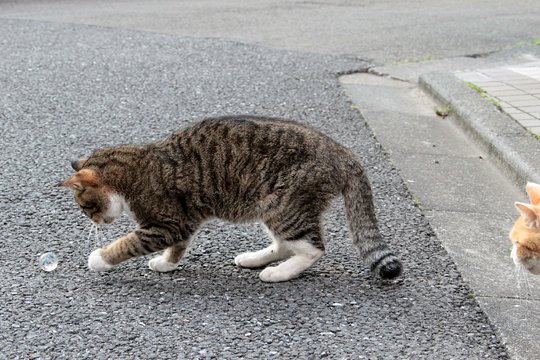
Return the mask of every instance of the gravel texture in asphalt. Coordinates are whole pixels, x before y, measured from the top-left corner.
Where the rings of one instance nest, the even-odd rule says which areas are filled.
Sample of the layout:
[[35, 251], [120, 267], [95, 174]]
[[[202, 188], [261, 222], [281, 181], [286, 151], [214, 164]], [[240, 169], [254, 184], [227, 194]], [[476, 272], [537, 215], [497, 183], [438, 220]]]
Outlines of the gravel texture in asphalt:
[[[290, 52], [212, 39], [186, 38], [93, 27], [6, 20], [0, 22], [0, 59], [0, 147], [0, 210], [1, 275], [0, 359], [32, 358], [100, 359], [113, 358], [352, 358], [386, 359], [395, 358], [506, 358], [505, 350], [450, 259], [438, 241], [397, 173], [356, 109], [347, 101], [336, 79], [339, 73], [365, 70], [369, 64], [356, 59]], [[236, 253], [264, 247], [269, 241], [257, 225], [233, 225], [215, 221], [201, 229], [178, 271], [165, 274], [152, 273], [147, 267], [148, 258], [133, 259], [102, 275], [87, 270], [87, 256], [94, 248], [130, 230], [134, 225], [125, 217], [95, 236], [67, 190], [54, 187], [55, 183], [71, 174], [69, 160], [90, 153], [94, 148], [121, 143], [151, 142], [204, 117], [239, 113], [290, 117], [313, 125], [354, 150], [369, 170], [382, 231], [405, 265], [403, 278], [386, 284], [373, 280], [349, 244], [341, 201], [337, 202], [326, 216], [327, 255], [297, 280], [272, 285], [259, 281], [258, 271], [238, 269], [232, 261]], [[54, 251], [60, 259], [57, 270], [45, 273], [38, 267], [38, 257], [46, 251]]]

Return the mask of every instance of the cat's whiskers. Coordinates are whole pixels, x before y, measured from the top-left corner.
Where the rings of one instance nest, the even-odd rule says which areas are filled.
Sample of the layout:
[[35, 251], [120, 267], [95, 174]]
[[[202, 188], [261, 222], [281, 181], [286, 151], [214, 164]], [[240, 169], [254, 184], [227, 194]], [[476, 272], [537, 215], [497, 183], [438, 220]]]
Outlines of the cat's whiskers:
[[89, 233], [88, 234], [86, 238], [86, 243], [88, 243], [90, 237], [91, 231], [91, 225], [87, 225], [85, 226], [84, 226], [81, 232], [83, 234]]
[[94, 225], [92, 224], [90, 225], [84, 228], [86, 229], [84, 230], [88, 229], [88, 235], [86, 240], [88, 244], [89, 241], [91, 236], [92, 236], [94, 229]]
[[102, 227], [99, 225], [95, 225], [96, 231], [95, 233], [96, 245], [100, 247], [103, 247], [103, 240], [104, 236], [103, 234]]
[[529, 273], [523, 266], [522, 268], [522, 272], [525, 285], [526, 295], [526, 296], [528, 299], [531, 295], [529, 279]]
[[95, 238], [97, 229], [96, 230], [96, 225], [92, 223], [91, 223], [85, 227], [83, 231], [86, 232], [87, 230], [88, 234], [86, 237], [86, 245], [88, 251], [94, 247], [93, 241], [92, 243], [91, 239], [93, 235]]
[[[83, 229], [83, 233], [84, 232], [88, 231], [88, 234], [86, 238], [86, 243], [87, 243], [89, 247], [103, 247], [105, 237], [102, 229], [103, 229], [101, 225], [98, 225], [94, 223], [89, 223], [91, 224], [87, 226]], [[92, 236], [94, 239], [94, 241], [91, 241]]]
[[529, 298], [530, 294], [530, 285], [527, 271], [523, 265], [519, 264], [515, 266], [515, 271], [519, 292], [518, 296], [520, 300], [525, 300], [525, 301]]
[[85, 226], [84, 226], [82, 230], [82, 233], [86, 233], [89, 229], [89, 227], [92, 225], [90, 224]]

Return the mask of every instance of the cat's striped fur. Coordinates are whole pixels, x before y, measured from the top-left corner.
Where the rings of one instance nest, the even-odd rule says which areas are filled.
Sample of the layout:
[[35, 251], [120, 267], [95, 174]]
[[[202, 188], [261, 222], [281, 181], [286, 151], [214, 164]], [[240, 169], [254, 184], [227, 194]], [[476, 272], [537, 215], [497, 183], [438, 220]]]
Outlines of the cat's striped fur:
[[260, 221], [267, 227], [273, 241], [269, 247], [257, 252], [241, 254], [235, 260], [238, 265], [248, 267], [260, 267], [279, 260], [289, 259], [274, 267], [267, 267], [260, 275], [263, 281], [285, 281], [297, 276], [321, 257], [324, 251], [324, 243], [321, 231], [321, 217], [331, 200], [343, 194], [353, 243], [374, 272], [382, 278], [394, 278], [401, 273], [401, 264], [382, 240], [374, 213], [371, 190], [362, 166], [347, 149], [325, 135], [308, 126], [286, 120], [245, 116], [235, 116], [204, 120], [159, 142], [142, 146], [125, 145], [97, 150], [88, 159], [72, 162], [76, 173], [60, 184], [73, 188], [77, 202], [84, 212], [96, 223], [111, 223], [124, 210], [129, 210], [139, 225], [138, 229], [107, 246], [92, 253], [88, 265], [96, 270], [105, 270], [127, 259], [166, 249], [164, 254], [150, 261], [150, 268], [159, 271], [169, 271], [175, 268], [183, 254], [193, 233], [208, 219], [218, 218], [234, 222]]

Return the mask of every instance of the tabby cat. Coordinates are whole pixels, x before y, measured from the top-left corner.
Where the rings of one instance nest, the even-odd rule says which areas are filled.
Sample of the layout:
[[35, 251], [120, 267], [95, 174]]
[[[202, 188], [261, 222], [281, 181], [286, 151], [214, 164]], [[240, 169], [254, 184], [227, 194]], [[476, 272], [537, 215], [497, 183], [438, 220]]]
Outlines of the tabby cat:
[[272, 240], [271, 245], [259, 251], [243, 253], [235, 257], [235, 263], [240, 267], [259, 268], [276, 261], [285, 260], [276, 266], [265, 268], [260, 274], [260, 279], [267, 282], [287, 281], [300, 275], [323, 255], [325, 246], [321, 229], [321, 216], [332, 200], [342, 193], [353, 243], [376, 276], [385, 279], [394, 278], [401, 274], [402, 264], [383, 241], [377, 226], [370, 186], [361, 165], [346, 148], [311, 127], [287, 120], [248, 116], [230, 116], [203, 120], [158, 142], [142, 146], [124, 145], [96, 150], [89, 158], [71, 162], [76, 173], [59, 184], [71, 188], [78, 206], [96, 224], [110, 224], [125, 211], [140, 225], [138, 229], [91, 253], [88, 260], [89, 269], [102, 272], [130, 258], [164, 250], [163, 254], [148, 261], [150, 269], [160, 272], [175, 271], [193, 235], [204, 222], [213, 218], [234, 222], [263, 222]]
[[531, 204], [516, 202], [515, 204], [521, 215], [514, 224], [510, 234], [510, 238], [513, 243], [513, 248], [511, 254], [513, 260], [516, 265], [524, 268], [535, 275], [540, 275], [540, 185], [533, 183], [527, 183], [526, 190]]

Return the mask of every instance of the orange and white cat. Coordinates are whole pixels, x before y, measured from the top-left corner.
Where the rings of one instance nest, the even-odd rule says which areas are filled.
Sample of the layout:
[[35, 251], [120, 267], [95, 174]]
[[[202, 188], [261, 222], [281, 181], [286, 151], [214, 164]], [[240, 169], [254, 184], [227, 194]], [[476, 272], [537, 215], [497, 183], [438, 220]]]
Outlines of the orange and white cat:
[[511, 257], [516, 265], [523, 268], [536, 275], [540, 275], [540, 185], [533, 183], [526, 184], [526, 191], [529, 197], [531, 204], [516, 202], [515, 205], [521, 215], [514, 224], [510, 234], [510, 238], [513, 243], [513, 247]]

